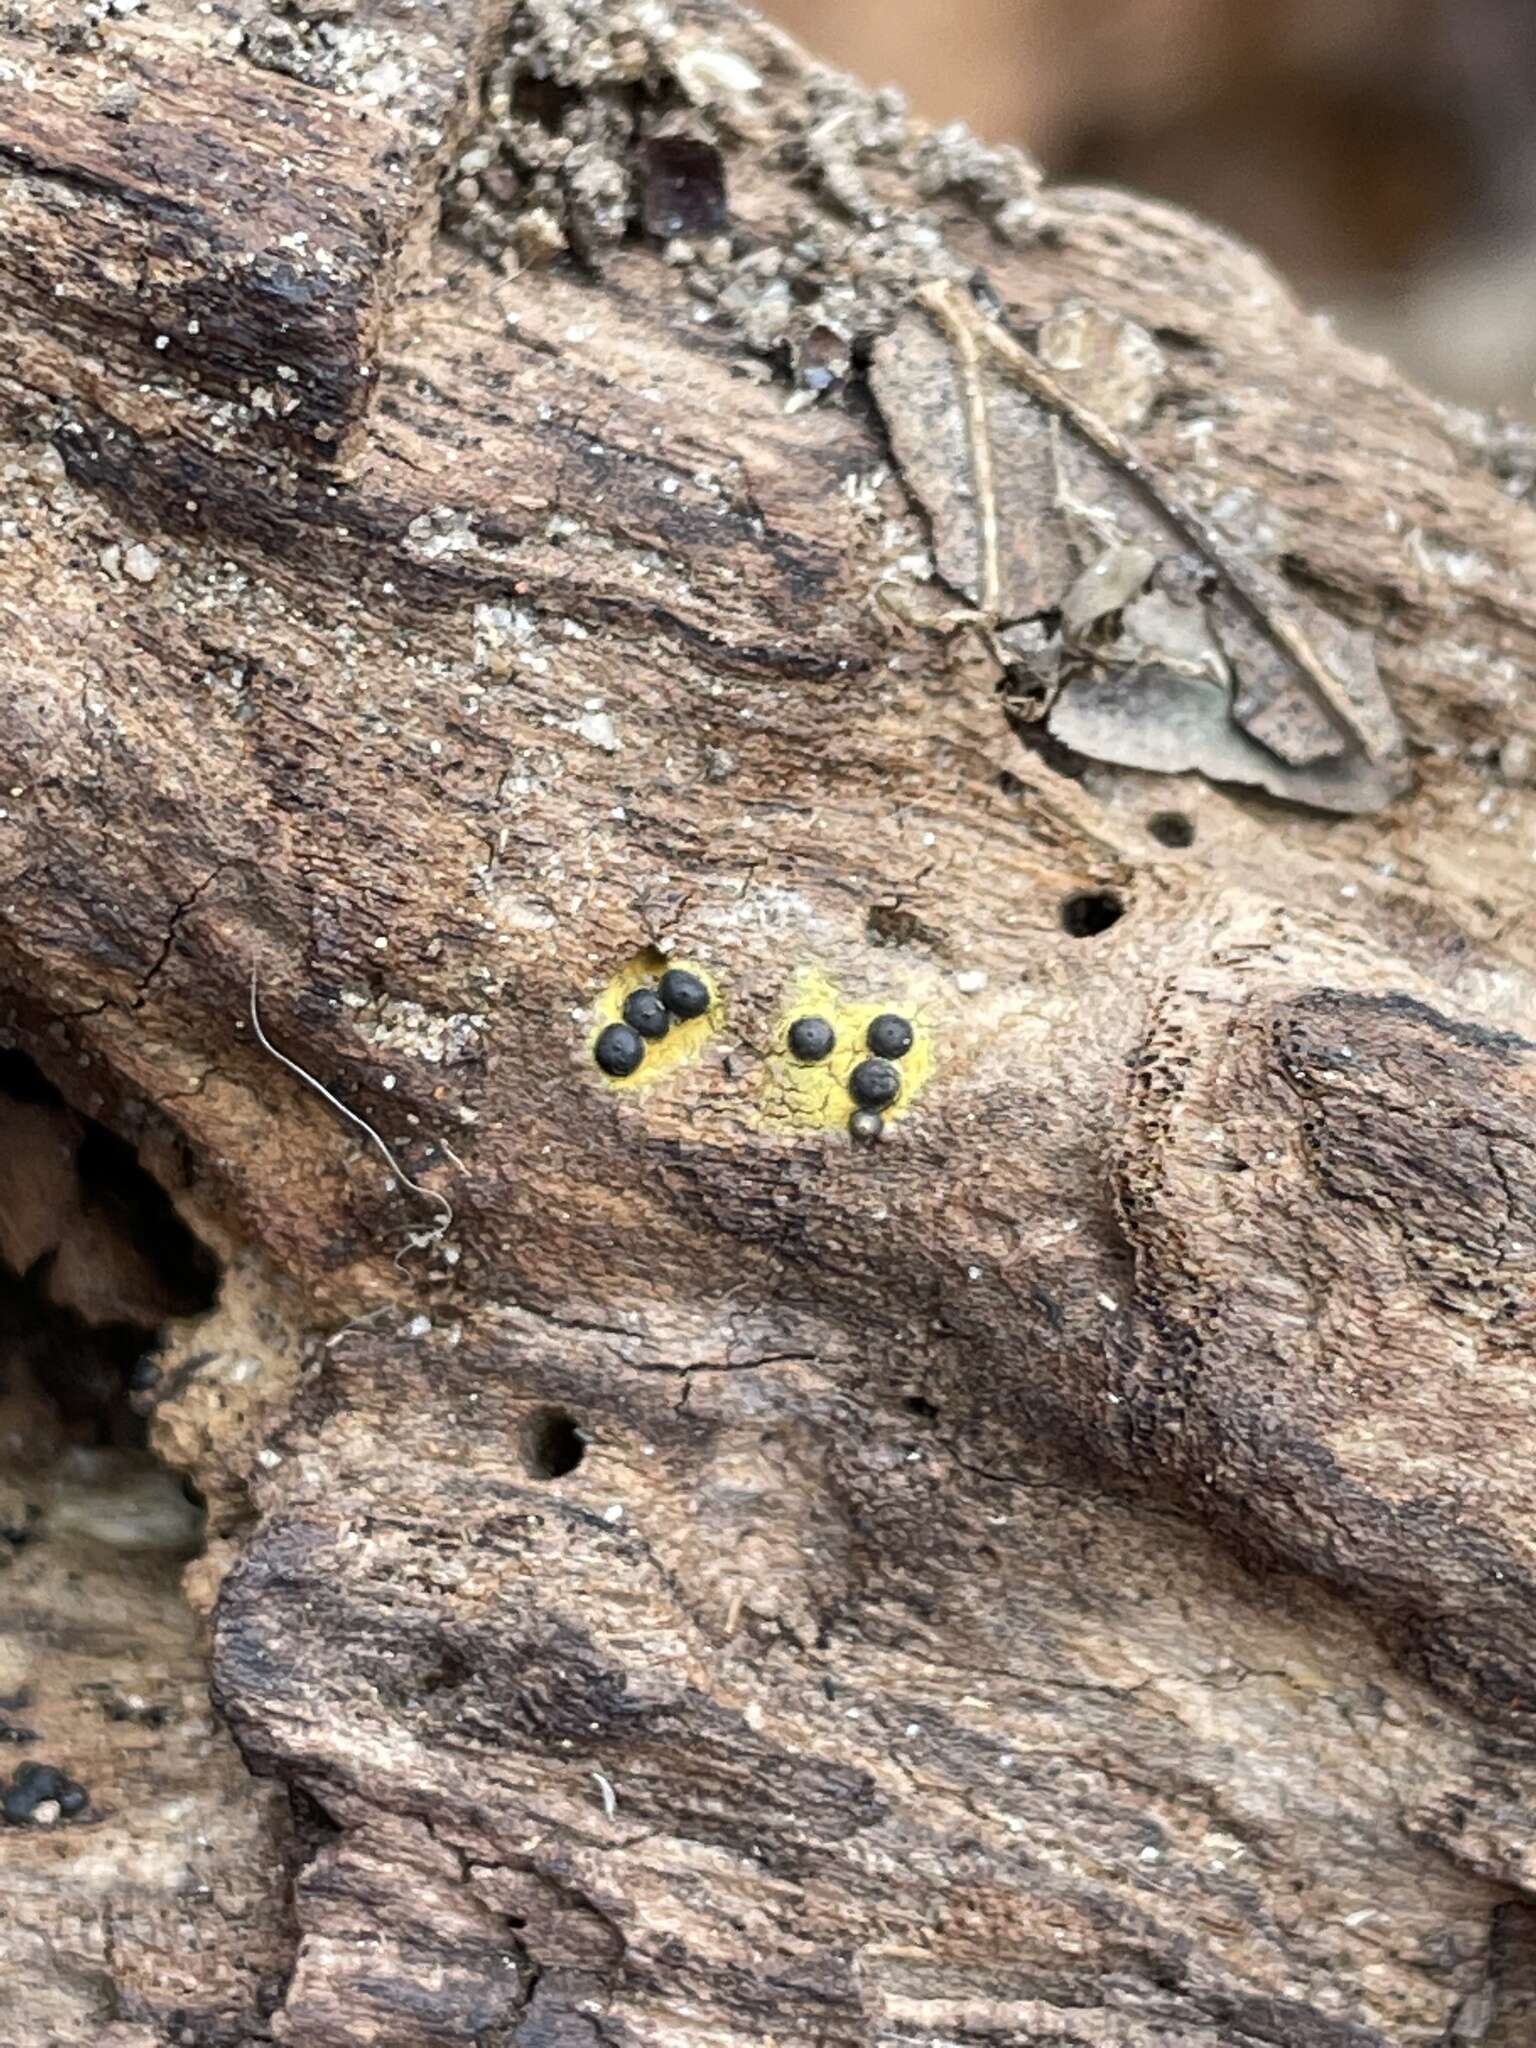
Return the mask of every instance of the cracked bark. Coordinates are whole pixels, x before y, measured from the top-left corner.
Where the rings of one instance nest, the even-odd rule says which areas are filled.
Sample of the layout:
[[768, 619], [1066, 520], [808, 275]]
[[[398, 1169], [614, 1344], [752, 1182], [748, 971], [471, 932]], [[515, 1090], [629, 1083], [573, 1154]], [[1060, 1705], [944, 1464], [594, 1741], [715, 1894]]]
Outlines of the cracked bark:
[[[1536, 1263], [1531, 875], [1536, 451], [1523, 431], [1438, 407], [1307, 319], [1255, 257], [1195, 223], [1121, 194], [1043, 190], [1007, 156], [921, 134], [729, 9], [362, 4], [344, 27], [260, 10], [7, 22], [0, 135], [3, 474], [0, 967], [7, 1031], [77, 1107], [128, 1136], [226, 1266], [220, 1305], [170, 1335], [153, 1427], [209, 1499], [210, 1541], [187, 1586], [209, 1623], [214, 1701], [257, 1779], [210, 1761], [189, 1845], [185, 1745], [103, 1757], [88, 1825], [9, 1832], [4, 2043], [423, 2043], [1362, 2048], [1528, 2038], [1535, 1982], [1531, 1285]], [[1367, 631], [1408, 750], [1410, 787], [1379, 816], [1332, 818], [1212, 784], [1092, 765], [1016, 727], [921, 558], [929, 537], [858, 365], [925, 284], [983, 272], [1018, 333], [1079, 300], [1139, 322], [1163, 362], [1135, 456], [1324, 610]], [[919, 1018], [932, 1072], [875, 1149], [798, 1120], [776, 1047], [805, 978]], [[589, 1057], [598, 994], [650, 946], [715, 977], [717, 1029], [651, 1086], [608, 1088]], [[644, 142], [682, 127], [723, 153], [729, 232], [665, 250], [638, 232]], [[253, 969], [268, 1033], [455, 1209], [449, 1230], [248, 1029]], [[20, 1637], [57, 1658], [70, 1559], [40, 1545]], [[803, 374], [830, 323], [855, 336], [855, 368], [814, 406]], [[577, 1433], [575, 1462], [547, 1476], [530, 1448], [552, 1416]], [[1087, 894], [1120, 914], [1073, 937], [1062, 905]]]

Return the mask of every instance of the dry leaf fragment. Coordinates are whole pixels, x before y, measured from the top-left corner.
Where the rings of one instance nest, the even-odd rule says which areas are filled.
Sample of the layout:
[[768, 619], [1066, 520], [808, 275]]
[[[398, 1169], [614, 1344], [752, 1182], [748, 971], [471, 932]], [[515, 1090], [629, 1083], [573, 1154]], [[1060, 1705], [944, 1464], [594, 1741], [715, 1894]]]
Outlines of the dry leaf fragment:
[[1077, 643], [1101, 620], [1119, 612], [1148, 585], [1159, 559], [1150, 549], [1133, 543], [1117, 542], [1105, 548], [1077, 578], [1062, 603], [1062, 629], [1064, 636]]
[[[1047, 714], [1052, 733], [1095, 758], [1135, 767], [1193, 767], [1215, 778], [1255, 783], [1277, 795], [1342, 811], [1380, 809], [1404, 783], [1403, 739], [1378, 675], [1370, 636], [1350, 628], [1239, 548], [1148, 465], [1081, 393], [1094, 392], [1123, 421], [1144, 412], [1151, 366], [1132, 323], [1073, 304], [1044, 329], [1061, 370], [1030, 352], [954, 284], [931, 285], [875, 352], [871, 381], [903, 476], [930, 518], [939, 573], [967, 597], [1005, 655], [1027, 622], [1035, 678], [1056, 669], [1067, 676]], [[1039, 643], [1041, 625], [1071, 658], [1064, 664]], [[1101, 623], [1125, 608], [1119, 634], [1103, 634]]]

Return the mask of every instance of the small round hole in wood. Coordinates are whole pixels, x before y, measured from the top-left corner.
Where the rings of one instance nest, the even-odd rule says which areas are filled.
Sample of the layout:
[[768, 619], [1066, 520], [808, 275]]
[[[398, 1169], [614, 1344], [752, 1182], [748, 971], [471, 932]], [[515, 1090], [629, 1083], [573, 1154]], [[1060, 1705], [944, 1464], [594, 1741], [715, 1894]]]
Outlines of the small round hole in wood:
[[1123, 916], [1125, 905], [1120, 896], [1112, 890], [1077, 891], [1063, 900], [1060, 913], [1061, 928], [1071, 937], [1081, 939], [1097, 936], [1111, 928]]
[[561, 1408], [546, 1408], [536, 1411], [525, 1426], [522, 1441], [523, 1462], [528, 1475], [536, 1480], [547, 1481], [567, 1476], [580, 1465], [585, 1455], [586, 1441], [574, 1418]]
[[1152, 815], [1147, 822], [1147, 830], [1157, 842], [1168, 848], [1183, 849], [1192, 846], [1196, 835], [1194, 823], [1186, 814], [1178, 811], [1164, 811]]

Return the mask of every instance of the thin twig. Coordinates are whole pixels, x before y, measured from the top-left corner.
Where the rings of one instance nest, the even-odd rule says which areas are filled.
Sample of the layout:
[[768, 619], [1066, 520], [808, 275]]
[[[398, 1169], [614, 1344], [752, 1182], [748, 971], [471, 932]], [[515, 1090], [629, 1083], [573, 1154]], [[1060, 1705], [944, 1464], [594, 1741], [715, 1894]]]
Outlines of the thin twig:
[[253, 964], [250, 986], [250, 1017], [255, 1036], [264, 1050], [314, 1091], [333, 1109], [363, 1133], [376, 1148], [399, 1183], [420, 1199], [435, 1205], [440, 1210], [442, 1219], [432, 1241], [441, 1238], [452, 1225], [455, 1211], [449, 1199], [436, 1190], [423, 1186], [406, 1173], [376, 1129], [341, 1101], [312, 1074], [273, 1044], [263, 1028], [258, 1009], [258, 972]]
[[918, 293], [919, 300], [938, 320], [954, 346], [959, 359], [972, 467], [981, 556], [981, 584], [979, 610], [984, 621], [994, 629], [1000, 620], [1001, 590], [1000, 543], [992, 442], [975, 320], [966, 301], [936, 285]]

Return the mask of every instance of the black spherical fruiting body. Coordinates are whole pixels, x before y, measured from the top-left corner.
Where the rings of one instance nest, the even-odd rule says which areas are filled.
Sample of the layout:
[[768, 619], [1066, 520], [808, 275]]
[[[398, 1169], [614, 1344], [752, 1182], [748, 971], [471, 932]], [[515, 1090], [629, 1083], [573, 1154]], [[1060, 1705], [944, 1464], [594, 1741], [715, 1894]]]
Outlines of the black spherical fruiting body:
[[624, 1078], [634, 1073], [642, 1063], [645, 1052], [645, 1044], [639, 1033], [626, 1023], [614, 1023], [607, 1025], [597, 1038], [594, 1048], [594, 1058], [602, 1071], [615, 1078]]
[[50, 1824], [57, 1818], [71, 1818], [84, 1810], [90, 1801], [86, 1789], [57, 1767], [29, 1761], [17, 1766], [11, 1783], [0, 1795], [0, 1821], [11, 1826]]
[[794, 1058], [804, 1063], [815, 1063], [826, 1059], [835, 1047], [836, 1041], [835, 1031], [827, 1019], [816, 1015], [807, 1015], [795, 1019], [789, 1027], [788, 1038], [789, 1049]]
[[849, 1120], [849, 1132], [854, 1141], [863, 1144], [873, 1144], [881, 1138], [886, 1123], [879, 1109], [861, 1108], [853, 1112]]
[[645, 1039], [655, 1040], [665, 1037], [671, 1025], [671, 1014], [657, 991], [643, 987], [634, 990], [625, 1000], [622, 1013], [624, 1022]]
[[895, 1013], [884, 1013], [873, 1020], [867, 1028], [866, 1043], [870, 1053], [884, 1060], [897, 1060], [911, 1050], [914, 1040], [913, 1028], [907, 1019]]
[[684, 969], [670, 969], [660, 978], [659, 991], [661, 1001], [674, 1016], [685, 1021], [705, 1015], [710, 1006], [710, 993], [702, 978]]
[[901, 1081], [897, 1069], [886, 1060], [872, 1057], [860, 1062], [849, 1077], [849, 1090], [858, 1106], [867, 1109], [883, 1109], [895, 1101], [900, 1093]]
[[56, 1798], [61, 1794], [67, 1782], [66, 1774], [54, 1766], [30, 1761], [17, 1765], [13, 1775], [13, 1783], [39, 1801]]

